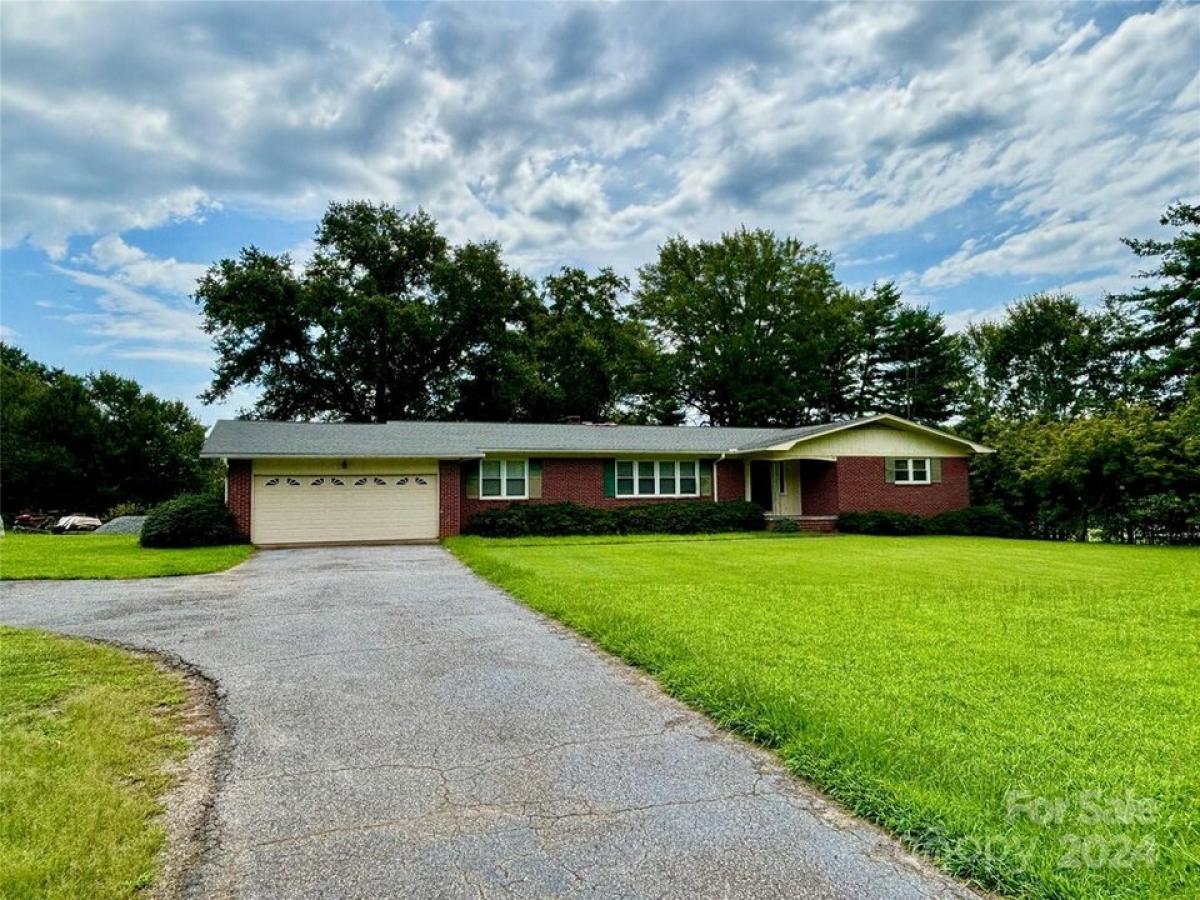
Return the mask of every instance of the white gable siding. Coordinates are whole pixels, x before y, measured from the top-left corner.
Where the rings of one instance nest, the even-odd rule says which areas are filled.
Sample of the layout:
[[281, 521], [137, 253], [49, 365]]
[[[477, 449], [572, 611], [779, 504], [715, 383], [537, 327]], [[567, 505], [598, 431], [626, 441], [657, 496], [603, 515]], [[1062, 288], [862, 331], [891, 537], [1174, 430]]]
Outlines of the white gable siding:
[[774, 458], [858, 456], [918, 456], [961, 457], [970, 456], [970, 451], [959, 444], [930, 435], [906, 431], [884, 425], [872, 425], [852, 428], [820, 436], [798, 443], [792, 450], [770, 454]]

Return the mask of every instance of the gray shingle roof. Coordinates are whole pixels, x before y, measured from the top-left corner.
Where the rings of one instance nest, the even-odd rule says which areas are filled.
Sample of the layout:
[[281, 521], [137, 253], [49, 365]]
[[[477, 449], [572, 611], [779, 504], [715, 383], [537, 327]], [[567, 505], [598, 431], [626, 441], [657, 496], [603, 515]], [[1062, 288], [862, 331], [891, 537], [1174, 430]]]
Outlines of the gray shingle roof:
[[769, 434], [750, 443], [740, 445], [738, 449], [745, 450], [760, 449], [818, 435], [827, 432], [870, 421], [877, 417], [870, 416], [854, 419], [840, 420], [828, 423], [793, 428], [777, 429], [771, 429]]
[[433, 457], [477, 457], [488, 451], [589, 452], [653, 452], [722, 453], [741, 445], [764, 441], [782, 432], [775, 428], [721, 428], [690, 426], [624, 426], [564, 424], [520, 424], [465, 422], [392, 422], [385, 424], [334, 424], [231, 420], [218, 421], [204, 442], [202, 457], [308, 456], [314, 457], [367, 457], [390, 456]]
[[219, 420], [204, 441], [202, 457], [409, 457], [472, 458], [493, 452], [578, 453], [675, 453], [713, 455], [738, 450], [760, 449], [878, 418], [871, 417], [796, 428], [746, 428], [683, 426], [637, 426], [404, 421], [381, 424], [332, 424], [237, 420]]

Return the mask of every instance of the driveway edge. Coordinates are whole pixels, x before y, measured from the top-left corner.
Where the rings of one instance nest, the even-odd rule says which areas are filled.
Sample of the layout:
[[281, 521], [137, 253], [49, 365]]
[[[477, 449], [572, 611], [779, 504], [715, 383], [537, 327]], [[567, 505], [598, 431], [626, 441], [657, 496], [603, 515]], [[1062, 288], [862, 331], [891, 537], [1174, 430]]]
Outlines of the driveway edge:
[[227, 770], [233, 721], [225, 708], [223, 692], [218, 682], [194, 664], [176, 654], [123, 642], [92, 638], [82, 639], [107, 645], [151, 661], [160, 670], [182, 676], [186, 692], [181, 731], [190, 741], [190, 750], [183, 760], [170, 763], [167, 770], [177, 782], [158, 799], [163, 811], [158, 821], [165, 833], [164, 844], [155, 858], [156, 870], [154, 880], [145, 892], [149, 900], [178, 900], [190, 894], [194, 880], [215, 838], [213, 815], [216, 797]]

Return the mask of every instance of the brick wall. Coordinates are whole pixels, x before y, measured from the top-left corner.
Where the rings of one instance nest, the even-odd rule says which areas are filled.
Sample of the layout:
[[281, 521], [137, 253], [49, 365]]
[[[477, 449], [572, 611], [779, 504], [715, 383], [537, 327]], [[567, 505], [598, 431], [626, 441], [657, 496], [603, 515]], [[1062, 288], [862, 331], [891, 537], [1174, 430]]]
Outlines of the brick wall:
[[[508, 501], [466, 497], [464, 488], [466, 468], [474, 463], [465, 463], [458, 480], [462, 492], [460, 525], [466, 523], [474, 515], [486, 509], [503, 508], [513, 502], [524, 503], [572, 502], [599, 508], [612, 508], [640, 503], [669, 502], [678, 498], [617, 498], [604, 496], [603, 471], [605, 458], [542, 458], [542, 498], [526, 501]], [[720, 462], [715, 468], [718, 496], [723, 500], [744, 500], [743, 464], [741, 460]], [[692, 498], [694, 502], [712, 502], [712, 497]]]
[[745, 472], [743, 460], [739, 459], [718, 461], [714, 467], [717, 481], [717, 488], [718, 496], [721, 501], [745, 501]]
[[[882, 510], [895, 511], [927, 516], [969, 506], [968, 460], [964, 458], [942, 458], [942, 482], [928, 485], [899, 485], [886, 482], [885, 457], [839, 457], [837, 465], [837, 480], [838, 512], [852, 512]], [[805, 512], [810, 513], [806, 505]]]
[[227, 484], [226, 505], [234, 515], [239, 533], [248, 538], [251, 532], [252, 496], [252, 469], [250, 460], [229, 459], [227, 465], [226, 486]]
[[[889, 510], [928, 515], [969, 506], [968, 461], [964, 458], [943, 458], [941, 483], [928, 485], [899, 485], [886, 483], [884, 457], [841, 457], [836, 464], [811, 461], [802, 462], [802, 502], [804, 515], [835, 515], [839, 512]], [[544, 458], [543, 463], [543, 496], [538, 500], [516, 502], [573, 502], [601, 508], [612, 508], [635, 503], [664, 502], [670, 498], [605, 498], [603, 486], [604, 459]], [[444, 460], [439, 462], [439, 533], [442, 538], [458, 534], [469, 518], [482, 510], [509, 505], [510, 501], [465, 498], [465, 468], [473, 463]], [[252, 509], [252, 473], [250, 460], [230, 459], [227, 470], [227, 506], [234, 515], [240, 534], [250, 536]], [[721, 461], [715, 467], [719, 497], [725, 501], [745, 499], [744, 465], [740, 459]], [[693, 502], [711, 502], [711, 498], [698, 498]]]
[[838, 463], [811, 460], [802, 460], [801, 465], [801, 509], [804, 516], [830, 516], [838, 514]]
[[462, 485], [461, 466], [459, 462], [454, 460], [440, 460], [439, 465], [439, 537], [445, 538], [459, 534], [461, 530], [461, 509]]

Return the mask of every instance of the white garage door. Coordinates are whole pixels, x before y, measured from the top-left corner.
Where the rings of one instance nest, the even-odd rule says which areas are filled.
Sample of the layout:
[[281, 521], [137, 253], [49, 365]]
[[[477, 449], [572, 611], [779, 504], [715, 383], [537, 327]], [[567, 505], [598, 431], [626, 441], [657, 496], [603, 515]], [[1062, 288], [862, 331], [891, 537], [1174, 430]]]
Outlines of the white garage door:
[[254, 477], [252, 541], [257, 544], [329, 543], [436, 539], [438, 535], [438, 496], [436, 475], [431, 474], [328, 474], [259, 475]]

